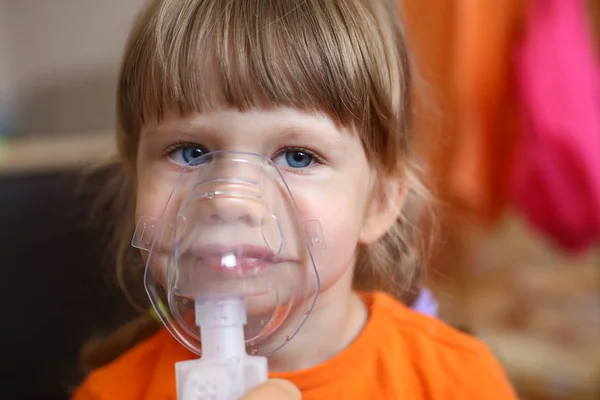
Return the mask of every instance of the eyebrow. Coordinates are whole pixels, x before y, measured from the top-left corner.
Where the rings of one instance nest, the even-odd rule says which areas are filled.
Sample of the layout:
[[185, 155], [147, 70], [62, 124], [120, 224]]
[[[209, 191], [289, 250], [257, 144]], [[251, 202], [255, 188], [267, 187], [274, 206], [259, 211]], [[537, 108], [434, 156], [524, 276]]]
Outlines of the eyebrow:
[[189, 135], [215, 133], [214, 129], [212, 129], [205, 125], [200, 124], [186, 123], [178, 121], [176, 122], [166, 123], [160, 124], [149, 129], [142, 131], [142, 136], [152, 136], [170, 134], [176, 133], [181, 134]]
[[308, 141], [318, 139], [322, 144], [330, 146], [336, 146], [342, 144], [343, 135], [339, 132], [330, 132], [329, 130], [319, 129], [313, 129], [305, 127], [291, 126], [287, 126], [276, 130], [277, 134], [296, 140], [303, 141]]

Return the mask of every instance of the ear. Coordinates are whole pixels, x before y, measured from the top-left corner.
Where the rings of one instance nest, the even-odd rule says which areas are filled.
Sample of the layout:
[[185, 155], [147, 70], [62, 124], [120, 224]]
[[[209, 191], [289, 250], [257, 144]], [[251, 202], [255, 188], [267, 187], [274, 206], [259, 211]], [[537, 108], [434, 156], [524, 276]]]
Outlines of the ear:
[[406, 193], [406, 186], [403, 179], [396, 177], [390, 177], [386, 178], [380, 177], [376, 177], [375, 182], [370, 201], [367, 205], [364, 222], [359, 237], [359, 243], [366, 245], [373, 243], [383, 236], [396, 222], [400, 214], [404, 201]]

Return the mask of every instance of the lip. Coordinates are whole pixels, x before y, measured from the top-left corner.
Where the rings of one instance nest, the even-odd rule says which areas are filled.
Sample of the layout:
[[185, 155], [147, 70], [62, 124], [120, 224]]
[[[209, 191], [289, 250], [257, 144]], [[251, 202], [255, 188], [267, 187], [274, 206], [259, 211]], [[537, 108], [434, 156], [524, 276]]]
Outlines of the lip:
[[220, 244], [207, 244], [205, 245], [197, 246], [190, 249], [197, 257], [234, 255], [241, 258], [251, 258], [269, 261], [273, 260], [275, 256], [274, 252], [265, 246], [260, 246], [245, 244], [228, 245]]
[[275, 264], [286, 261], [284, 259], [276, 257], [272, 250], [263, 246], [259, 246], [242, 244], [236, 245], [208, 244], [190, 248], [183, 253], [184, 258], [192, 259], [197, 263], [216, 273], [234, 277], [247, 276], [255, 275]]

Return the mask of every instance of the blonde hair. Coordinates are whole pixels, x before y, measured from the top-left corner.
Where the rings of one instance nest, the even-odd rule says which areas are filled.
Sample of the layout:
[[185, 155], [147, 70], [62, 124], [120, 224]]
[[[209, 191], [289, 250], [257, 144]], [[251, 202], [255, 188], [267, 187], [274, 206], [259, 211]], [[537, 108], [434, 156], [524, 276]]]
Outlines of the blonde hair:
[[[160, 121], [170, 111], [201, 112], [219, 105], [245, 110], [265, 104], [294, 107], [326, 113], [343, 125], [356, 127], [369, 160], [380, 174], [401, 177], [406, 185], [405, 206], [395, 225], [375, 244], [359, 248], [354, 283], [358, 290], [384, 290], [405, 301], [413, 295], [421, 258], [418, 223], [426, 192], [417, 177], [415, 155], [411, 152], [412, 74], [407, 48], [395, 0], [152, 0], [140, 15], [130, 35], [125, 51], [117, 93], [117, 138], [121, 167], [107, 194], [113, 193], [118, 196], [116, 205], [122, 225], [116, 234], [118, 276], [122, 285], [131, 278], [141, 287], [143, 268], [139, 254], [129, 245], [134, 226], [135, 168], [140, 130], [145, 123]], [[127, 284], [127, 292], [138, 301], [144, 296], [141, 288], [132, 291]], [[88, 348], [88, 359], [95, 353]]]

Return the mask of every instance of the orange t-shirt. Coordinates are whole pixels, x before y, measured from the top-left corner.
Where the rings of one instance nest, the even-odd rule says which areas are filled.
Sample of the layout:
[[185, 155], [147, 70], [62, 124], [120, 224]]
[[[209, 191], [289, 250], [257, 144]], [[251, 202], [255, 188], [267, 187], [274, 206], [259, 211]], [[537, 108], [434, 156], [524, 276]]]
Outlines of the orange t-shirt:
[[[367, 324], [357, 339], [346, 349], [321, 365], [304, 371], [276, 374], [271, 376], [290, 380], [298, 386], [306, 400], [327, 399], [427, 399], [432, 400], [469, 399], [504, 400], [517, 398], [502, 369], [484, 344], [447, 326], [443, 322], [417, 313], [402, 305], [386, 294], [375, 293], [364, 297], [370, 312]], [[92, 373], [75, 393], [73, 400], [103, 400], [126, 399], [163, 400], [176, 398], [174, 363], [195, 358], [164, 330], [131, 350], [112, 363]]]

